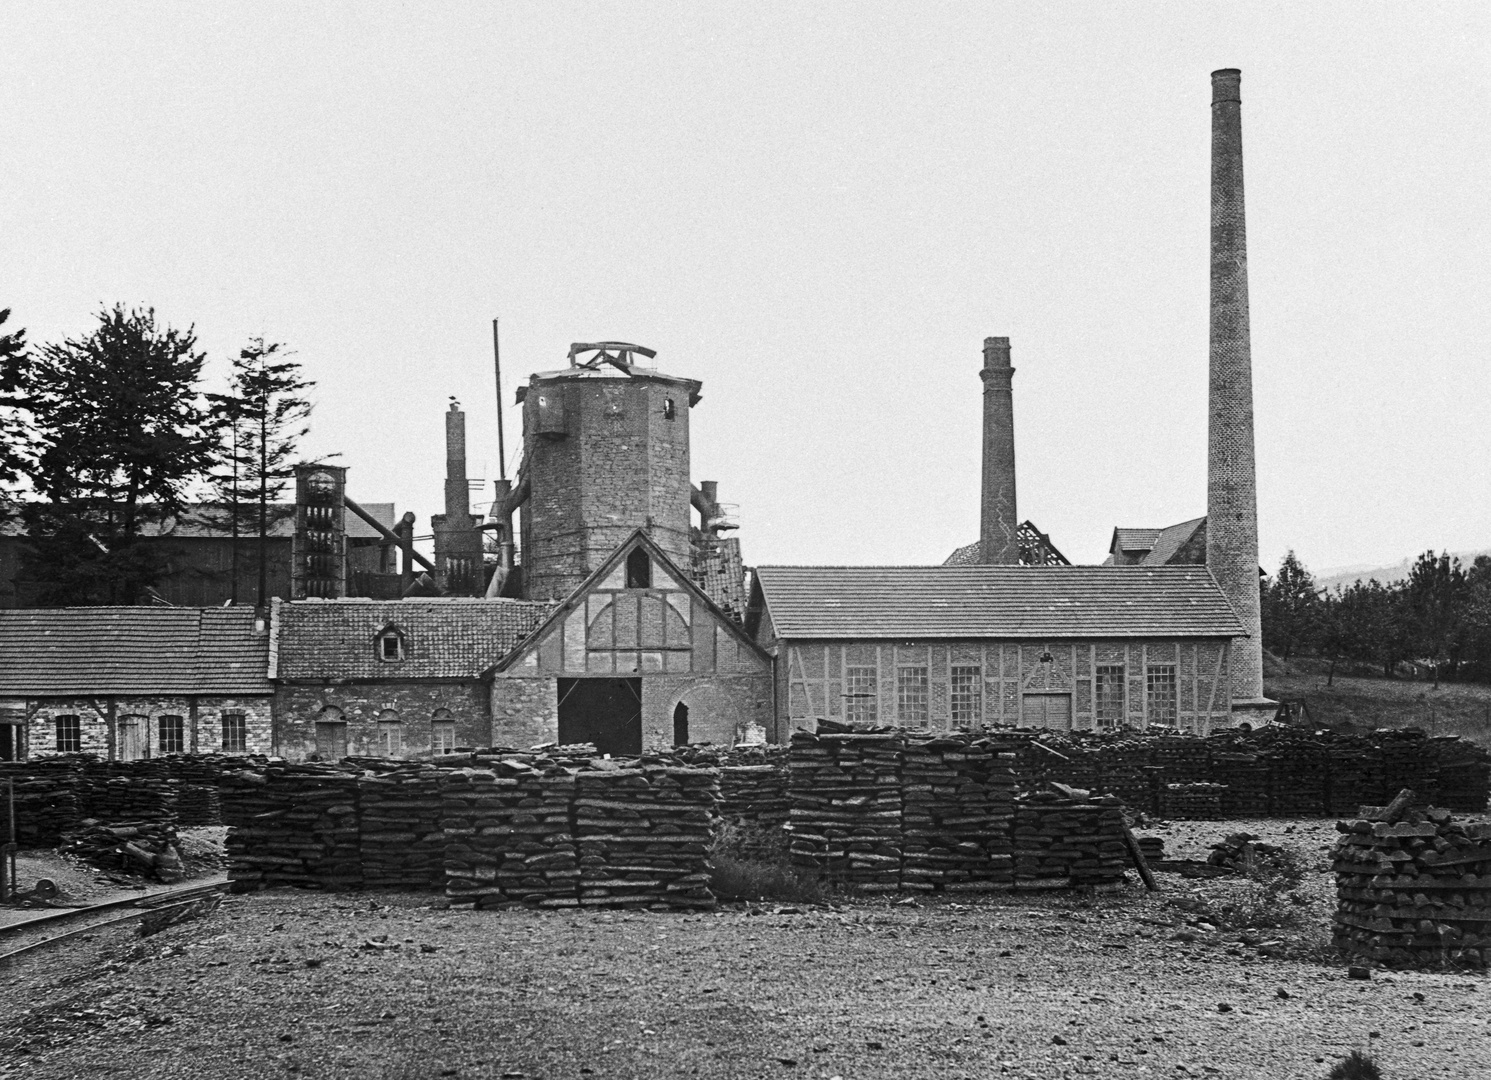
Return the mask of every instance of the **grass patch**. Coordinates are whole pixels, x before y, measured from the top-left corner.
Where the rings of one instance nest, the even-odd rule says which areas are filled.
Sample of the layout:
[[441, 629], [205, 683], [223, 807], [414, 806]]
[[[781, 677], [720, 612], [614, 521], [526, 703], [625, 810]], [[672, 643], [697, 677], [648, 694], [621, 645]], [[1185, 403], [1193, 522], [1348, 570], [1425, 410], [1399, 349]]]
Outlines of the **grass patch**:
[[823, 904], [827, 898], [826, 890], [815, 874], [792, 865], [786, 835], [781, 829], [767, 829], [756, 823], [725, 818], [717, 827], [709, 855], [711, 866], [711, 889], [720, 900], [769, 901], [804, 904]]

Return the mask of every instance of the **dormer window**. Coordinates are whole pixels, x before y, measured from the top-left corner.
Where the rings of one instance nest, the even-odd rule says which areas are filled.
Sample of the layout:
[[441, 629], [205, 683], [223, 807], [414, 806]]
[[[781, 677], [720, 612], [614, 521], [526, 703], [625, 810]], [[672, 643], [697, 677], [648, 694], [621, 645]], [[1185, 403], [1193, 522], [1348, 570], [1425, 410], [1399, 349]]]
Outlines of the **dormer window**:
[[400, 662], [406, 659], [407, 654], [405, 637], [398, 629], [390, 627], [379, 632], [375, 640], [376, 656], [382, 662]]

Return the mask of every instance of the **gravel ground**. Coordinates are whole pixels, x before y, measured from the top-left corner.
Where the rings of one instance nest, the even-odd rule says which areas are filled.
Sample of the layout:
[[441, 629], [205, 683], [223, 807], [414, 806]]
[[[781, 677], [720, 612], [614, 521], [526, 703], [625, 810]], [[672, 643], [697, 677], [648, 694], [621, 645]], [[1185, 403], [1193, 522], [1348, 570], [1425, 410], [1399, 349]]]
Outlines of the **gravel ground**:
[[[114, 930], [12, 966], [3, 992], [9, 1022], [0, 1033], [0, 1073], [42, 1077], [489, 1077], [493, 1078], [666, 1077], [1122, 1077], [1319, 1078], [1352, 1048], [1371, 1048], [1389, 1080], [1491, 1077], [1491, 981], [1479, 976], [1377, 973], [1370, 981], [1353, 980], [1325, 951], [1329, 905], [1305, 897], [1302, 929], [1257, 935], [1216, 929], [1186, 904], [1218, 901], [1243, 883], [1163, 876], [1163, 893], [997, 898], [982, 904], [867, 902], [811, 910], [733, 909], [711, 914], [470, 912], [441, 911], [428, 896], [270, 892], [229, 899], [213, 916], [142, 939]], [[1175, 857], [1250, 823], [1176, 822], [1167, 838]], [[1332, 823], [1261, 823], [1307, 855], [1334, 833]]]

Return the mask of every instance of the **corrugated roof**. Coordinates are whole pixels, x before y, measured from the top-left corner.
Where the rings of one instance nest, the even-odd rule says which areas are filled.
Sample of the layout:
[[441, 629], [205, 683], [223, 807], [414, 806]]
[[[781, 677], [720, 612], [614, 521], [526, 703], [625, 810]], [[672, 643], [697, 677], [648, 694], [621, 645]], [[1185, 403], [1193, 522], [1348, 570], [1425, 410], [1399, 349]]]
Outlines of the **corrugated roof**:
[[91, 607], [83, 608], [0, 610], [0, 694], [21, 696], [98, 695], [217, 695], [268, 694], [272, 689], [267, 679], [268, 635], [254, 635], [252, 608]]
[[[189, 504], [181, 514], [158, 519], [153, 518], [142, 523], [140, 534], [147, 537], [198, 538], [218, 538], [231, 537], [231, 524], [227, 519], [228, 511], [225, 506], [207, 503]], [[271, 503], [269, 509], [269, 537], [290, 538], [294, 533], [293, 503]], [[343, 510], [347, 537], [359, 539], [379, 538], [380, 534], [353, 512]], [[395, 522], [393, 503], [360, 503], [364, 510], [391, 530]], [[0, 535], [22, 536], [26, 533], [17, 512], [0, 509]], [[244, 535], [249, 535], [257, 526], [252, 524]]]
[[[275, 605], [276, 679], [367, 679], [476, 678], [506, 655], [549, 616], [556, 605], [545, 602], [500, 599], [438, 598], [379, 600], [350, 599], [283, 602]], [[406, 659], [396, 662], [380, 661], [375, 652], [375, 637], [388, 626], [397, 627], [405, 636]]]
[[929, 567], [759, 567], [756, 572], [776, 632], [779, 638], [952, 638], [1233, 637], [1245, 631], [1206, 567], [956, 566]]

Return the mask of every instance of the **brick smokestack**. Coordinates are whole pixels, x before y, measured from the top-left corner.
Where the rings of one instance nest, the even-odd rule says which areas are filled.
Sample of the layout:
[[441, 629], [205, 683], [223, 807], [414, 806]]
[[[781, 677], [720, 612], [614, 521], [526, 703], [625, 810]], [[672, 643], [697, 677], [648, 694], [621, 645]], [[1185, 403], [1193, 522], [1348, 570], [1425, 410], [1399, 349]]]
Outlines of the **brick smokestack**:
[[1234, 703], [1263, 700], [1256, 483], [1240, 101], [1240, 70], [1224, 69], [1213, 72], [1212, 135], [1208, 478], [1206, 563], [1250, 636], [1235, 641], [1231, 659], [1231, 680]]
[[465, 414], [454, 401], [445, 415], [447, 465], [444, 502], [447, 519], [454, 522], [461, 516], [469, 514], [469, 489], [466, 471]]
[[1013, 368], [1010, 362], [1010, 346], [1008, 337], [989, 337], [984, 340], [984, 365], [980, 374], [984, 384], [983, 445], [980, 550], [980, 562], [987, 564], [1019, 564], [1016, 500], [1012, 389]]
[[475, 530], [479, 522], [470, 512], [470, 499], [466, 468], [465, 415], [454, 401], [445, 415], [447, 468], [444, 489], [445, 514], [432, 516], [437, 583], [443, 591], [456, 595], [481, 595], [484, 589], [481, 534]]

